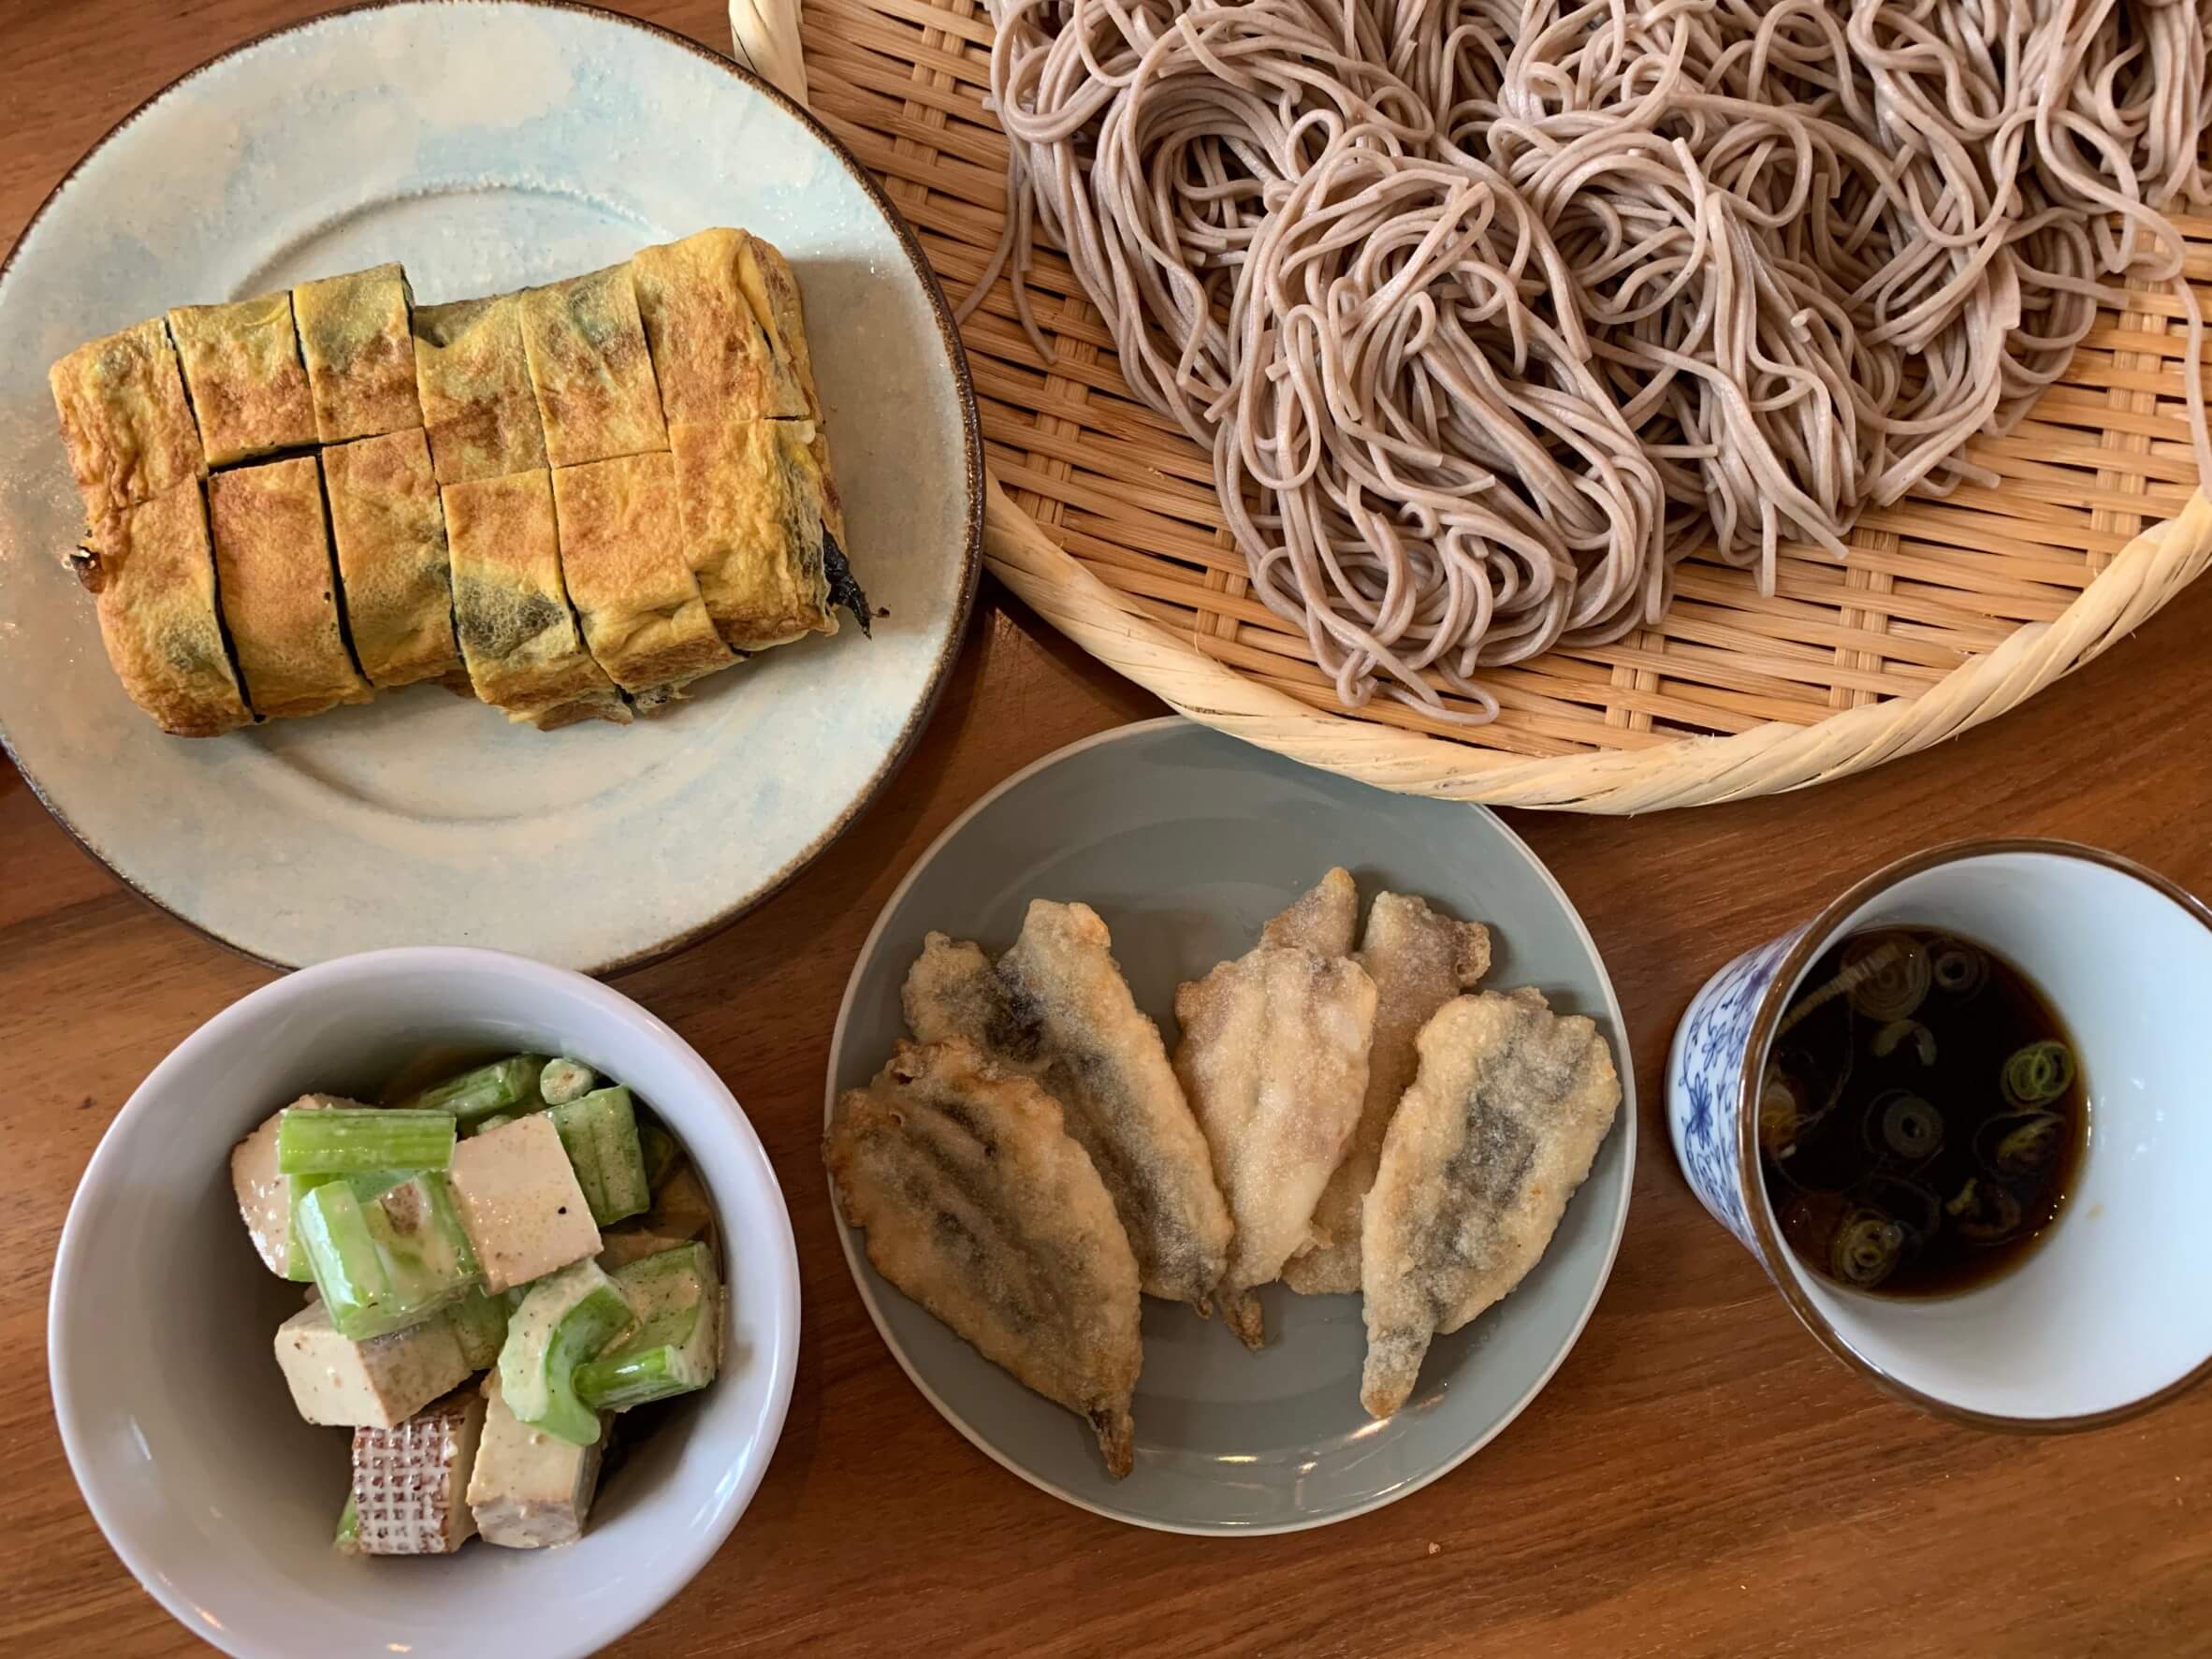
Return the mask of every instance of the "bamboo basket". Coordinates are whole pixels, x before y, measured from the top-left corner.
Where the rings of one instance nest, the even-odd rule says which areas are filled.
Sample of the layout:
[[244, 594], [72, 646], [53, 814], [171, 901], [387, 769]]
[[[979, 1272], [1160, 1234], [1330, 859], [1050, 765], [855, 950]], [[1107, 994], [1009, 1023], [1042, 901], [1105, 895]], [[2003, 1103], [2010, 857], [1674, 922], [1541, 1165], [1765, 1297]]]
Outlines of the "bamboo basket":
[[[2126, 312], [2107, 312], [2027, 421], [2007, 438], [1977, 440], [1972, 454], [2003, 482], [1866, 514], [1843, 560], [1803, 546], [1784, 554], [1773, 597], [1761, 597], [1750, 572], [1695, 558], [1680, 568], [1677, 599], [1663, 622], [1602, 648], [1561, 649], [1486, 676], [1502, 711], [1490, 726], [1459, 728], [1385, 700], [1346, 714], [1296, 634], [1250, 595], [1243, 560], [1223, 526], [1207, 458], [1178, 428], [1128, 396], [1107, 331], [1058, 255], [1040, 249], [1029, 277], [1036, 315], [1058, 355], [1042, 365], [1014, 318], [1011, 285], [1002, 281], [964, 329], [991, 464], [984, 549], [990, 567], [1015, 593], [1085, 649], [1192, 717], [1291, 756], [1389, 788], [1473, 802], [1621, 813], [1763, 794], [1841, 777], [1921, 749], [2013, 708], [2142, 623], [2212, 562], [2212, 505], [2197, 490], [2182, 404], [2185, 361], [2176, 298], [2139, 285]], [[1005, 139], [984, 105], [992, 26], [979, 0], [805, 0], [803, 98], [886, 184], [955, 299], [977, 281], [1003, 226]], [[2212, 219], [2185, 220], [2190, 280], [2212, 310]]]

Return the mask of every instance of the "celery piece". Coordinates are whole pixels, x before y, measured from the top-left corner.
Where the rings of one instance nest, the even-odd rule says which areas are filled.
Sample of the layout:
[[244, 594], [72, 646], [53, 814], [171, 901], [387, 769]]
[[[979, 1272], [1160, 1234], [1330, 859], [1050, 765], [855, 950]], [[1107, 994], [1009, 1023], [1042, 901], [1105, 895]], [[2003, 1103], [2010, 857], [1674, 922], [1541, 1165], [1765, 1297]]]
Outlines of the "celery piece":
[[287, 1277], [298, 1282], [313, 1282], [314, 1273], [303, 1249], [298, 1244], [297, 1221], [299, 1200], [305, 1192], [331, 1181], [344, 1180], [357, 1198], [366, 1201], [378, 1197], [409, 1178], [405, 1172], [384, 1171], [342, 1176], [326, 1173], [285, 1176], [291, 1230]]
[[472, 1286], [448, 1312], [466, 1362], [472, 1371], [485, 1370], [496, 1364], [508, 1330], [511, 1307], [506, 1297], [488, 1294], [480, 1286]]
[[477, 1119], [462, 1128], [461, 1132], [464, 1136], [472, 1137], [488, 1132], [515, 1121], [524, 1113], [496, 1113], [489, 1115]]
[[618, 1410], [705, 1388], [719, 1371], [720, 1286], [710, 1249], [696, 1241], [632, 1262], [613, 1273], [612, 1281], [639, 1320], [638, 1332], [618, 1347], [577, 1367], [575, 1382], [577, 1398], [593, 1410]]
[[301, 1200], [308, 1191], [340, 1178], [327, 1174], [284, 1176], [288, 1191], [288, 1238], [287, 1278], [298, 1282], [313, 1282], [314, 1273], [298, 1231], [298, 1210]]
[[347, 1180], [327, 1181], [302, 1193], [295, 1215], [296, 1235], [313, 1270], [316, 1287], [341, 1336], [361, 1342], [421, 1321], [460, 1298], [481, 1274], [442, 1173], [429, 1171], [408, 1178], [375, 1197], [363, 1199]]
[[593, 1090], [597, 1079], [590, 1068], [574, 1059], [563, 1057], [548, 1061], [539, 1078], [539, 1096], [547, 1106], [560, 1106], [581, 1099]]
[[446, 1113], [464, 1126], [494, 1113], [533, 1110], [540, 1102], [538, 1092], [539, 1077], [547, 1061], [542, 1056], [520, 1055], [482, 1066], [418, 1092], [401, 1103], [401, 1109], [435, 1111]]
[[575, 1368], [629, 1337], [637, 1325], [632, 1311], [611, 1279], [588, 1259], [537, 1279], [514, 1315], [499, 1360], [501, 1389], [508, 1408], [519, 1421], [582, 1447], [596, 1444], [602, 1433], [601, 1418], [575, 1396]]
[[641, 1113], [637, 1120], [637, 1128], [648, 1187], [657, 1191], [673, 1168], [681, 1152], [674, 1137], [655, 1119]]
[[279, 1168], [284, 1174], [350, 1174], [378, 1171], [443, 1170], [450, 1163], [455, 1138], [454, 1119], [441, 1112], [361, 1109], [286, 1110], [279, 1129]]
[[648, 1210], [651, 1201], [630, 1090], [618, 1084], [551, 1109], [549, 1113], [589, 1206], [593, 1223], [602, 1228]]
[[343, 1554], [360, 1554], [359, 1523], [357, 1500], [350, 1492], [337, 1524], [333, 1544], [335, 1550]]

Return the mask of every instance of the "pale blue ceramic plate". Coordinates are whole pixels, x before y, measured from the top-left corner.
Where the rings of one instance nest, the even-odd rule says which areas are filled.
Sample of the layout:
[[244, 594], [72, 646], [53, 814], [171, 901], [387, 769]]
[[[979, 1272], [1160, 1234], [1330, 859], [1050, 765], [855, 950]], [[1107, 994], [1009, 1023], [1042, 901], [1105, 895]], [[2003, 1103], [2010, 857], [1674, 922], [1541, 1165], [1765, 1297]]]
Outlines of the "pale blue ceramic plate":
[[[957, 647], [980, 564], [981, 450], [967, 370], [940, 293], [910, 233], [859, 166], [810, 117], [708, 51], [646, 25], [583, 8], [464, 0], [342, 12], [263, 38], [208, 65], [152, 100], [93, 151], [42, 208], [0, 276], [0, 727], [18, 764], [65, 825], [129, 882], [187, 921], [256, 956], [292, 966], [380, 946], [441, 942], [492, 945], [574, 968], [606, 969], [680, 944], [759, 901], [820, 852], [887, 779], [917, 734]], [[594, 269], [645, 245], [720, 223], [752, 227], [785, 250], [799, 273], [856, 569], [882, 616], [870, 641], [853, 628], [777, 650], [700, 685], [695, 701], [661, 720], [539, 734], [430, 686], [211, 741], [167, 738], [130, 705], [108, 668], [90, 601], [62, 565], [80, 524], [45, 377], [48, 364], [77, 344], [180, 303], [222, 300], [391, 258], [404, 261], [421, 303], [505, 290]]]
[[1616, 1121], [1542, 1261], [1506, 1302], [1432, 1348], [1410, 1404], [1386, 1422], [1369, 1420], [1357, 1398], [1364, 1339], [1358, 1297], [1294, 1297], [1278, 1285], [1262, 1293], [1271, 1343], [1257, 1355], [1185, 1308], [1146, 1300], [1133, 1475], [1117, 1483], [1105, 1477], [1092, 1435], [1074, 1417], [1027, 1392], [874, 1273], [855, 1229], [839, 1230], [859, 1290], [894, 1356], [945, 1419], [991, 1457], [1044, 1490], [1112, 1519], [1176, 1532], [1274, 1533], [1342, 1521], [1409, 1493], [1452, 1469], [1505, 1428], [1539, 1391], [1575, 1343], [1605, 1284], [1626, 1220], [1637, 1111], [1621, 1011], [1591, 939], [1564, 893], [1521, 840], [1483, 808], [1392, 794], [1298, 764], [1182, 720], [1167, 720], [1125, 728], [1059, 751], [1009, 780], [957, 821], [922, 858], [883, 910], [850, 982], [832, 1046], [827, 1098], [869, 1080], [904, 1031], [899, 987], [928, 930], [978, 939], [994, 952], [1011, 942], [1032, 896], [1084, 900], [1102, 915], [1136, 998], [1173, 1044], [1173, 988], [1249, 948], [1262, 924], [1335, 863], [1350, 866], [1366, 899], [1382, 887], [1415, 894], [1492, 928], [1492, 988], [1536, 985], [1560, 1011], [1590, 1014], [1613, 1046], [1625, 1094]]

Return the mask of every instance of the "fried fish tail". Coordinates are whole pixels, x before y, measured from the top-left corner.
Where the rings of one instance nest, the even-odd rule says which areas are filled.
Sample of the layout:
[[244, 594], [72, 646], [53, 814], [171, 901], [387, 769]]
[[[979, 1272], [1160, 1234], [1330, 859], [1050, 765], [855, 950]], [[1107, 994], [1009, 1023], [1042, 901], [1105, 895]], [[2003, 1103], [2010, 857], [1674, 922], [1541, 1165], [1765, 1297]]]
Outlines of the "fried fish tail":
[[1126, 1478], [1133, 1470], [1133, 1417], [1127, 1407], [1092, 1406], [1084, 1413], [1096, 1434], [1104, 1464], [1110, 1476], [1116, 1479]]
[[1553, 1015], [1537, 991], [1454, 997], [1421, 1029], [1418, 1041], [1419, 1069], [1387, 1131], [1377, 1173], [1363, 1208], [1361, 1277], [1368, 1346], [1361, 1384], [1362, 1405], [1378, 1419], [1405, 1404], [1433, 1335], [1456, 1332], [1514, 1289], [1543, 1254], [1619, 1108], [1621, 1087], [1609, 1047], [1586, 1017]]
[[1247, 1348], [1258, 1350], [1265, 1346], [1264, 1316], [1256, 1289], [1246, 1288], [1222, 1294], [1220, 1313], [1224, 1322]]

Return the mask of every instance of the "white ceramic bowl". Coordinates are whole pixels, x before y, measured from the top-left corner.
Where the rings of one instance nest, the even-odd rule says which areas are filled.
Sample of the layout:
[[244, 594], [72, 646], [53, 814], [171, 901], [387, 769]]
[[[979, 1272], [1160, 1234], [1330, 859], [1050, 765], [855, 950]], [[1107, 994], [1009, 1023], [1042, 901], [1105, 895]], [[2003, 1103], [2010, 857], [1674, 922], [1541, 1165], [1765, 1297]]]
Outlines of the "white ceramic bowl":
[[[584, 977], [496, 952], [415, 947], [347, 957], [298, 972], [249, 996], [198, 1029], [153, 1070], [114, 1120], [80, 1183], [61, 1238], [49, 1309], [50, 1377], [65, 1448], [95, 1519], [137, 1579], [194, 1633], [241, 1659], [406, 1653], [416, 1659], [513, 1653], [546, 1659], [589, 1653], [646, 1618], [689, 1580], [729, 1535], [763, 1477], [786, 1416], [797, 1347], [799, 1294], [795, 1249], [782, 1196], [759, 1142], [726, 1086], [673, 1030], [620, 995]], [[457, 1556], [421, 1560], [341, 1558], [329, 1543], [347, 1481], [348, 1432], [301, 1423], [271, 1354], [275, 1327], [300, 1304], [300, 1289], [268, 1273], [248, 1244], [229, 1191], [227, 1152], [267, 1113], [306, 1090], [372, 1091], [414, 1050], [446, 1043], [574, 1055], [633, 1087], [678, 1134], [711, 1190], [721, 1224], [731, 1306], [727, 1370], [633, 1447], [604, 1486], [584, 1539], [556, 1551], [513, 1551], [473, 1542]]]
[[[1865, 879], [1804, 926], [1730, 963], [1695, 997], [1677, 1031], [1667, 1073], [1670, 1131], [1686, 1177], [1709, 1210], [1756, 1255], [1799, 1317], [1831, 1351], [1889, 1391], [1940, 1415], [1982, 1427], [2036, 1433], [2099, 1427], [2167, 1401], [2212, 1373], [2212, 1215], [2204, 1194], [2212, 1168], [2212, 1113], [2205, 1109], [2212, 1049], [2212, 910], [2161, 877], [2107, 852], [2060, 841], [1988, 839], [1919, 852]], [[1909, 924], [1938, 926], [1990, 947], [2030, 974], [2068, 1025], [2089, 1091], [2089, 1138], [2074, 1187], [2046, 1236], [2003, 1276], [1962, 1293], [1929, 1299], [1885, 1298], [1841, 1288], [1808, 1271], [1781, 1239], [1759, 1173], [1754, 1099], [1776, 1024], [1831, 942], [1861, 928]]]

